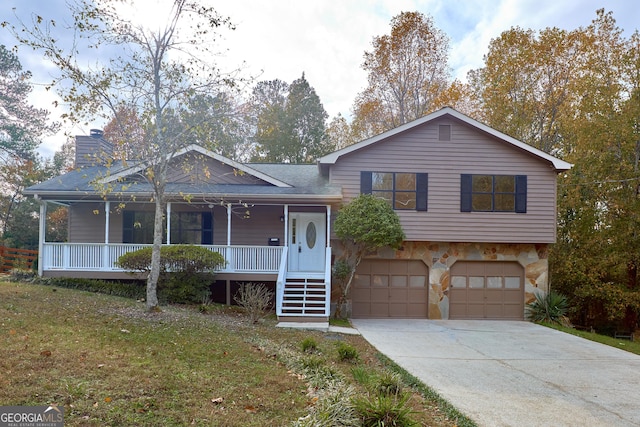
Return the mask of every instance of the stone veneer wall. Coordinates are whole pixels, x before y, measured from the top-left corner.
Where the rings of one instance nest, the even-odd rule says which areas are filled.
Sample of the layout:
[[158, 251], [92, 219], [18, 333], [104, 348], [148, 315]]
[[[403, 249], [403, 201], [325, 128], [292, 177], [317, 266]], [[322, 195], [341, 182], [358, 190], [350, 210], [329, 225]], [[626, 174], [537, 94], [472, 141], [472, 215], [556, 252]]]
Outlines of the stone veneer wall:
[[[429, 307], [428, 318], [433, 319], [448, 319], [449, 311], [449, 296], [450, 268], [457, 261], [515, 261], [524, 267], [525, 285], [525, 305], [533, 300], [536, 292], [548, 292], [548, 244], [506, 244], [484, 243], [452, 243], [430, 242], [404, 242], [402, 250], [393, 250], [389, 248], [382, 249], [375, 254], [371, 254], [366, 258], [421, 260], [429, 267]], [[337, 247], [336, 254], [341, 251]]]

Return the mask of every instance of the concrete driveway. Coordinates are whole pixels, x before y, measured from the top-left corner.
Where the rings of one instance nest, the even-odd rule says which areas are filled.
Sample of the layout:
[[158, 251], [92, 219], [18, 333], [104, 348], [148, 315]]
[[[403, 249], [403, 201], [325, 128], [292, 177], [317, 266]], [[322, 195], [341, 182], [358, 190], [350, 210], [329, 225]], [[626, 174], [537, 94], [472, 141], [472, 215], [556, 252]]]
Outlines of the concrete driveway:
[[640, 356], [556, 331], [527, 322], [509, 321], [446, 321], [424, 320], [356, 319], [351, 322], [373, 346], [433, 389], [481, 426], [640, 426]]

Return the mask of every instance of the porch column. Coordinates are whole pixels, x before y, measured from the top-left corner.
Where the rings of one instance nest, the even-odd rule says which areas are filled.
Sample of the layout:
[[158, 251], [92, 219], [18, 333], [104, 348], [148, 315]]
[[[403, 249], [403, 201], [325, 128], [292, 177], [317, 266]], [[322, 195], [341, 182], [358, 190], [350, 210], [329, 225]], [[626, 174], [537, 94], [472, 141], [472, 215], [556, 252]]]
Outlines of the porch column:
[[110, 212], [110, 201], [105, 201], [105, 233], [104, 242], [105, 244], [109, 244], [109, 232]]
[[227, 204], [227, 246], [231, 246], [231, 228], [232, 210], [232, 206], [229, 202], [229, 204]]
[[332, 246], [330, 244], [331, 231], [330, 227], [331, 223], [331, 207], [332, 206], [328, 205], [326, 206], [327, 214], [326, 227], [327, 233], [326, 242], [326, 246], [328, 247]]
[[[38, 276], [42, 277], [43, 273], [44, 246], [46, 239], [46, 215], [47, 211], [46, 206], [46, 201], [40, 200], [39, 199], [40, 205], [39, 230], [39, 240], [38, 263]], [[36, 200], [38, 197], [36, 194]]]
[[284, 204], [284, 239], [283, 246], [288, 246], [288, 204]]
[[170, 228], [171, 220], [171, 202], [167, 202], [166, 204], [167, 220], [166, 218], [167, 233], [167, 237], [166, 244], [170, 244], [171, 238], [170, 240], [171, 232], [171, 226]]
[[105, 201], [105, 229], [104, 244], [102, 254], [102, 269], [106, 270], [112, 267], [109, 263], [109, 233], [110, 211], [110, 201]]

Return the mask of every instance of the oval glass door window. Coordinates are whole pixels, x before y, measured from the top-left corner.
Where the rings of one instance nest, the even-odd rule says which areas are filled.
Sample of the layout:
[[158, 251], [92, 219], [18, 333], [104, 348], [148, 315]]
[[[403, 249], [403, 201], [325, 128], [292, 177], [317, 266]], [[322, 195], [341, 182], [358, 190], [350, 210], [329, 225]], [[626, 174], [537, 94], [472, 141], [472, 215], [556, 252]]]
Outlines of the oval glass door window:
[[306, 242], [309, 249], [311, 249], [315, 246], [317, 234], [315, 224], [312, 222], [310, 222], [307, 227], [306, 232]]

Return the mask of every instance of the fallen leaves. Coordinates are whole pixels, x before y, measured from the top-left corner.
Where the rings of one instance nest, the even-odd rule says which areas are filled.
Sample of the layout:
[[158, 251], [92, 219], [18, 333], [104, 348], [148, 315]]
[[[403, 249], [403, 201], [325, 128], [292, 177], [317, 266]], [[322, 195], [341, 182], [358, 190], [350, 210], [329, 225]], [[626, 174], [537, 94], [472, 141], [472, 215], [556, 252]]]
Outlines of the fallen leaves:
[[246, 413], [250, 413], [253, 414], [257, 413], [257, 408], [251, 405], [246, 405], [244, 409]]

